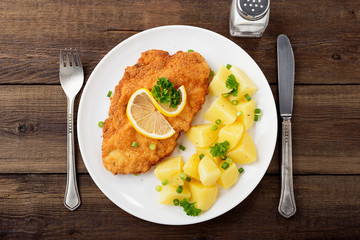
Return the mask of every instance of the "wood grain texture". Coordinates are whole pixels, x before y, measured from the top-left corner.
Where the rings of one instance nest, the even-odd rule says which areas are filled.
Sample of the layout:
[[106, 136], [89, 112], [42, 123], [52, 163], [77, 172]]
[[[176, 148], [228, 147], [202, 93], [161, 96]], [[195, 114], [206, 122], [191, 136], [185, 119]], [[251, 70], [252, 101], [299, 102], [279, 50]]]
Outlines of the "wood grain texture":
[[228, 24], [230, 4], [230, 0], [218, 0], [202, 1], [182, 0], [148, 1], [144, 0], [132, 1], [99, 0], [95, 1], [73, 1], [39, 0], [35, 1], [5, 0], [0, 2], [2, 34], [0, 44], [0, 48], [5, 50], [0, 53], [0, 84], [58, 84], [58, 50], [67, 47], [73, 47], [79, 50], [85, 70], [86, 79], [103, 56], [120, 42], [138, 32], [157, 26], [178, 24], [202, 27], [216, 32], [228, 37], [249, 53], [261, 67], [270, 83], [277, 83], [276, 60], [276, 37], [282, 33], [287, 34], [293, 45], [296, 62], [296, 84], [360, 84], [360, 70], [359, 47], [360, 35], [358, 28], [360, 21], [360, 9], [357, 1], [325, 1], [315, 4], [311, 0], [293, 1], [272, 1], [269, 27], [261, 39], [247, 39], [230, 37]]
[[[0, 0], [0, 49], [0, 141], [0, 239], [230, 239], [360, 239], [360, 100], [360, 2], [349, 0], [332, 0], [317, 2], [310, 0], [272, 0], [269, 25], [263, 37], [258, 39], [235, 38], [229, 35], [229, 13], [231, 0], [210, 0], [204, 1], [182, 0], [28, 0]], [[295, 90], [293, 126], [293, 154], [294, 182], [297, 214], [289, 219], [282, 218], [277, 212], [280, 190], [279, 144], [277, 144], [273, 158], [267, 173], [253, 193], [238, 206], [224, 215], [204, 223], [188, 226], [164, 226], [143, 221], [123, 211], [105, 197], [88, 175], [76, 145], [76, 159], [82, 204], [78, 210], [70, 212], [63, 205], [66, 175], [66, 98], [59, 84], [58, 71], [58, 50], [68, 47], [77, 48], [84, 65], [85, 81], [103, 56], [119, 43], [139, 32], [154, 27], [173, 24], [197, 26], [216, 32], [233, 41], [245, 50], [257, 63], [264, 73], [271, 86], [277, 103], [277, 76], [276, 39], [279, 34], [287, 34], [292, 44], [295, 57]]]
[[[0, 188], [0, 197], [2, 206], [7, 206], [0, 208], [0, 239], [26, 239], [30, 238], [63, 239], [159, 239], [224, 239], [230, 236], [243, 239], [321, 239], [337, 238], [341, 232], [341, 238], [351, 239], [360, 238], [360, 190], [358, 184], [360, 176], [298, 176], [294, 178], [297, 209], [296, 215], [290, 219], [286, 219], [280, 216], [277, 211], [280, 187], [280, 180], [278, 176], [265, 176], [253, 193], [239, 205], [224, 215], [203, 223], [187, 226], [167, 226], [150, 223], [137, 218], [123, 211], [105, 197], [95, 185], [87, 174], [79, 177], [80, 192], [82, 199], [82, 204], [79, 209], [73, 212], [68, 211], [63, 205], [64, 184], [66, 176], [54, 174], [31, 175], [0, 175], [0, 185], [7, 188]], [[152, 202], [157, 199], [147, 199]]]
[[[319, 173], [326, 174], [360, 174], [360, 150], [359, 145], [360, 139], [359, 114], [360, 102], [357, 97], [360, 91], [360, 85], [346, 86], [334, 85], [336, 86], [296, 86], [295, 90], [293, 128], [293, 149], [294, 173], [299, 174]], [[0, 135], [3, 141], [0, 147], [0, 172], [5, 173], [66, 173], [66, 98], [60, 86], [16, 86], [10, 85], [0, 87], [0, 120], [2, 124], [0, 131]], [[279, 173], [279, 153], [277, 147], [268, 173]], [[76, 158], [78, 172], [87, 172], [77, 146]], [[272, 87], [275, 98], [277, 98], [277, 86]], [[104, 101], [108, 100], [104, 94]]]

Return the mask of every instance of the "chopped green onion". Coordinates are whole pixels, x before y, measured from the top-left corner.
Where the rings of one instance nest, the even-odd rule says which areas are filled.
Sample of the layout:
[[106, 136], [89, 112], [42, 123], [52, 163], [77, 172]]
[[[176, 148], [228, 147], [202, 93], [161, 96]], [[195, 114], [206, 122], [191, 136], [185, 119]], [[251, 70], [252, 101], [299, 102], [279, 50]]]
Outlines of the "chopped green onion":
[[238, 100], [232, 100], [231, 102], [234, 106], [238, 105], [239, 101], [238, 103]]
[[217, 125], [213, 125], [211, 128], [212, 131], [214, 131], [218, 130], [218, 126]]
[[137, 148], [138, 147], [138, 143], [134, 141], [132, 144], [132, 147]]
[[162, 190], [162, 186], [160, 185], [156, 185], [156, 186], [155, 190], [158, 191], [158, 192]]
[[134, 176], [138, 176], [138, 174], [133, 174]]
[[205, 156], [204, 154], [200, 154], [199, 156], [200, 160]]
[[223, 162], [221, 166], [221, 169], [222, 167], [225, 171], [228, 167], [229, 169], [229, 164], [227, 162]]
[[228, 97], [229, 95], [229, 93], [223, 93], [222, 96], [224, 97]]
[[214, 75], [214, 71], [211, 71], [209, 75], [209, 77], [213, 77]]
[[226, 161], [229, 165], [230, 164], [232, 163], [232, 159], [228, 157], [225, 159], [225, 163]]
[[179, 148], [180, 150], [185, 151], [186, 148], [182, 145], [180, 145]]
[[194, 52], [194, 50], [189, 50], [186, 52], [191, 53], [189, 52]]
[[184, 172], [179, 175], [179, 176], [181, 180], [185, 180], [187, 176]]
[[215, 122], [216, 125], [221, 125], [222, 122], [221, 119], [217, 119]]
[[191, 179], [190, 177], [186, 177], [185, 181], [186, 180], [188, 183], [189, 181], [190, 183]]
[[98, 125], [101, 129], [104, 125], [104, 122], [103, 121], [99, 121], [98, 124]]
[[150, 144], [149, 146], [150, 150], [155, 150], [156, 149], [156, 145], [154, 144]]
[[261, 110], [258, 108], [256, 109], [255, 110], [255, 114], [260, 114]]
[[107, 95], [107, 97], [111, 97], [112, 93], [112, 91], [109, 91]]
[[244, 170], [241, 166], [238, 170], [238, 171], [241, 175], [242, 172], [244, 172]]
[[183, 186], [179, 185], [181, 186], [178, 186], [177, 190], [176, 188], [176, 192], [180, 194], [180, 192], [181, 194], [183, 190]]
[[167, 179], [165, 179], [161, 181], [161, 183], [164, 187], [165, 186], [169, 183]]
[[249, 101], [251, 100], [251, 97], [247, 94], [244, 96], [248, 102]]
[[175, 199], [174, 198], [173, 203], [175, 206], [179, 206], [179, 202], [180, 204], [179, 199]]
[[229, 64], [228, 65], [227, 63], [226, 67], [228, 70], [233, 66]]
[[259, 115], [255, 115], [254, 117], [254, 121], [258, 121], [259, 119]]
[[243, 113], [240, 111], [235, 114], [238, 116], [239, 116]]

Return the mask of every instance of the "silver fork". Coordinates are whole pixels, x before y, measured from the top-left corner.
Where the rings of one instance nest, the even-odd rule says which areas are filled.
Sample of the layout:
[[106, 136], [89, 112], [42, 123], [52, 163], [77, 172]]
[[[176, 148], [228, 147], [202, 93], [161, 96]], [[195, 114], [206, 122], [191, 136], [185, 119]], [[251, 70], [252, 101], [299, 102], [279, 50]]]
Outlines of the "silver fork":
[[[70, 52], [65, 48], [65, 56], [66, 62], [64, 67], [63, 51], [60, 49], [59, 70], [59, 76], [61, 85], [67, 97], [67, 178], [66, 189], [64, 199], [64, 204], [68, 209], [72, 211], [79, 207], [81, 203], [77, 185], [76, 175], [75, 156], [74, 146], [73, 123], [74, 101], [77, 94], [80, 90], [83, 84], [84, 79], [83, 68], [77, 50], [75, 49], [77, 64], [75, 62], [74, 55], [72, 50], [70, 47]], [[71, 66], [69, 56], [70, 54], [71, 60]]]

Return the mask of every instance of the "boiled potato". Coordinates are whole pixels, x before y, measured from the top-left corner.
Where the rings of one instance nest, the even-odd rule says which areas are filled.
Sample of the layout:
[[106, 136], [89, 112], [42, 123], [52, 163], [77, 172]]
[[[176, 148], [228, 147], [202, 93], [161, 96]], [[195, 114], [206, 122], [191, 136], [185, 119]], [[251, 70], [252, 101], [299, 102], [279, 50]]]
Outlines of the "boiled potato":
[[234, 106], [237, 112], [241, 112], [241, 114], [238, 118], [237, 121], [242, 122], [244, 125], [244, 130], [248, 130], [252, 125], [254, 121], [256, 104], [254, 100], [250, 100], [250, 101], [239, 102], [239, 104], [235, 106]]
[[209, 187], [204, 186], [201, 182], [194, 180], [196, 181], [192, 181], [189, 183], [189, 187], [191, 194], [190, 202], [196, 202], [195, 205], [198, 208], [204, 211], [209, 209], [212, 206], [216, 199], [218, 188], [216, 185]]
[[198, 169], [198, 166], [200, 161], [199, 154], [193, 154], [188, 160], [185, 164], [183, 168], [183, 170], [186, 174], [192, 178], [194, 178], [198, 180], [200, 180]]
[[205, 119], [211, 122], [215, 123], [216, 120], [219, 119], [221, 120], [223, 124], [228, 125], [232, 123], [236, 120], [236, 111], [235, 109], [229, 100], [223, 97], [218, 97], [212, 104], [203, 116]]
[[209, 85], [209, 93], [215, 96], [222, 96], [223, 93], [227, 93], [231, 91], [231, 90], [226, 87], [226, 81], [228, 77], [228, 76], [232, 74], [230, 70], [228, 70], [223, 64], [214, 76], [210, 84]]
[[182, 171], [182, 168], [184, 164], [180, 155], [176, 157], [170, 158], [162, 162], [155, 168], [154, 172], [156, 176], [160, 181], [164, 180], [168, 180], [169, 184], [176, 185], [183, 185], [184, 181], [180, 179], [179, 175]]
[[158, 202], [161, 204], [173, 205], [173, 200], [176, 199], [181, 200], [185, 198], [187, 199], [191, 197], [191, 194], [187, 186], [184, 185], [183, 188], [184, 188], [182, 192], [181, 193], [177, 193], [176, 190], [178, 187], [179, 186], [176, 186], [168, 184], [168, 185], [162, 187], [161, 191], [159, 193], [159, 198]]
[[[238, 68], [234, 66], [233, 65], [230, 69], [230, 71], [236, 78], [236, 79], [239, 83], [238, 94], [236, 98], [235, 96], [235, 99], [240, 100], [245, 100], [245, 97], [243, 97], [247, 94], [250, 96], [254, 94], [254, 93], [257, 89], [257, 87], [253, 82], [243, 71]], [[229, 99], [233, 100], [232, 98]]]
[[219, 157], [214, 157], [216, 158], [212, 157], [211, 158], [218, 167], [220, 163], [224, 161]]
[[193, 144], [197, 147], [207, 147], [213, 144], [216, 140], [218, 136], [219, 128], [216, 131], [212, 130], [212, 128], [213, 124], [204, 124], [200, 125], [192, 126], [186, 133], [186, 135]]
[[204, 148], [196, 147], [196, 153], [200, 154], [199, 155], [203, 154], [209, 156], [211, 156], [210, 149], [209, 147]]
[[239, 174], [236, 164], [232, 163], [231, 163], [229, 167], [225, 170], [224, 169], [220, 167], [221, 174], [218, 179], [217, 182], [217, 184], [226, 189], [227, 188], [228, 188], [235, 184], [238, 178]]
[[217, 165], [214, 160], [210, 157], [208, 156], [204, 156], [200, 162], [198, 168], [200, 180], [204, 186], [211, 186], [215, 184], [217, 180], [221, 173]]
[[233, 123], [234, 124], [224, 126], [219, 132], [218, 138], [217, 142], [222, 142], [227, 141], [230, 143], [230, 147], [229, 150], [236, 146], [239, 142], [242, 136], [244, 127], [243, 128], [243, 123], [237, 121]]
[[249, 133], [245, 131], [244, 130], [243, 136], [238, 145], [234, 147], [231, 151], [227, 153], [227, 156], [231, 158], [234, 162], [241, 164], [250, 163], [255, 161], [256, 159], [256, 149], [251, 137]]
[[196, 147], [196, 151], [199, 155], [203, 154], [208, 156], [212, 158], [211, 159], [217, 164], [221, 161], [221, 158], [220, 157], [216, 157], [214, 158], [210, 152], [210, 148], [209, 147], [205, 148], [200, 148]]

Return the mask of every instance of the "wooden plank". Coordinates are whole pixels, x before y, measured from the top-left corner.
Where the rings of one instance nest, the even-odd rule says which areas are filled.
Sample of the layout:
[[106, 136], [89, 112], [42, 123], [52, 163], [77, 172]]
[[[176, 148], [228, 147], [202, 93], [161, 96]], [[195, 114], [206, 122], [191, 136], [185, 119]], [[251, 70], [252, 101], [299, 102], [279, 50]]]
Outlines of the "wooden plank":
[[[71, 47], [77, 48], [80, 52], [87, 78], [101, 58], [112, 48], [125, 39], [140, 31], [158, 26], [176, 24], [198, 26], [217, 32], [231, 39], [249, 53], [256, 61], [264, 72], [270, 83], [275, 83], [277, 79], [276, 64], [276, 37], [282, 33], [287, 34], [292, 42], [296, 59], [296, 84], [360, 84], [359, 47], [360, 35], [358, 29], [360, 21], [358, 17], [360, 7], [358, 1], [342, 1], [340, 5], [337, 0], [331, 0], [315, 5], [312, 0], [294, 1], [272, 1], [271, 6], [271, 14], [269, 26], [262, 38], [258, 39], [247, 39], [230, 37], [228, 24], [230, 1], [223, 0], [199, 1], [186, 0], [182, 1], [171, 0], [157, 1], [114, 1], [110, 0], [102, 1], [68, 1], [41, 0], [24, 2], [20, 0], [5, 0], [0, 3], [2, 14], [0, 21], [2, 28], [2, 40], [0, 44], [0, 48], [7, 50], [0, 53], [0, 84], [58, 84], [58, 52], [60, 48]], [[313, 6], [305, 10], [304, 6]]]
[[[295, 90], [293, 128], [293, 144], [294, 172], [298, 174], [315, 173], [360, 174], [360, 148], [356, 147], [360, 141], [359, 112], [360, 104], [359, 100], [360, 85], [352, 86], [297, 86]], [[0, 131], [2, 142], [0, 146], [0, 173], [62, 173], [66, 171], [66, 98], [60, 86], [10, 86], [0, 87], [0, 120], [2, 124]], [[279, 173], [279, 153], [277, 147], [268, 173]], [[76, 152], [78, 172], [86, 172], [79, 150]], [[274, 95], [277, 96], [276, 86], [273, 86]]]
[[[0, 175], [0, 185], [5, 187], [0, 188], [0, 235], [1, 239], [35, 238], [58, 239], [154, 239], [215, 239], [238, 239], [239, 237], [249, 239], [322, 239], [337, 238], [356, 239], [360, 238], [360, 193], [358, 184], [360, 176], [298, 176], [294, 177], [295, 194], [297, 209], [296, 215], [290, 219], [286, 219], [279, 215], [277, 211], [280, 187], [280, 181], [279, 176], [265, 176], [253, 193], [239, 205], [225, 214], [212, 220], [200, 224], [185, 226], [171, 226], [159, 225], [141, 220], [123, 211], [104, 196], [88, 175], [80, 175], [79, 180], [80, 192], [82, 199], [82, 205], [74, 212], [68, 211], [63, 205], [63, 198], [66, 176], [54, 174], [26, 175]], [[157, 199], [148, 199], [149, 202]]]
[[[0, 148], [2, 153], [0, 158], [5, 171], [4, 172], [13, 168], [15, 172], [25, 172], [29, 171], [42, 172], [66, 172], [66, 97], [60, 86], [2, 86], [0, 90], [0, 106], [1, 118], [4, 122], [0, 133], [3, 144]], [[83, 173], [85, 170], [77, 145], [75, 146], [77, 150], [76, 154], [78, 170]], [[78, 106], [78, 102], [74, 106]]]

